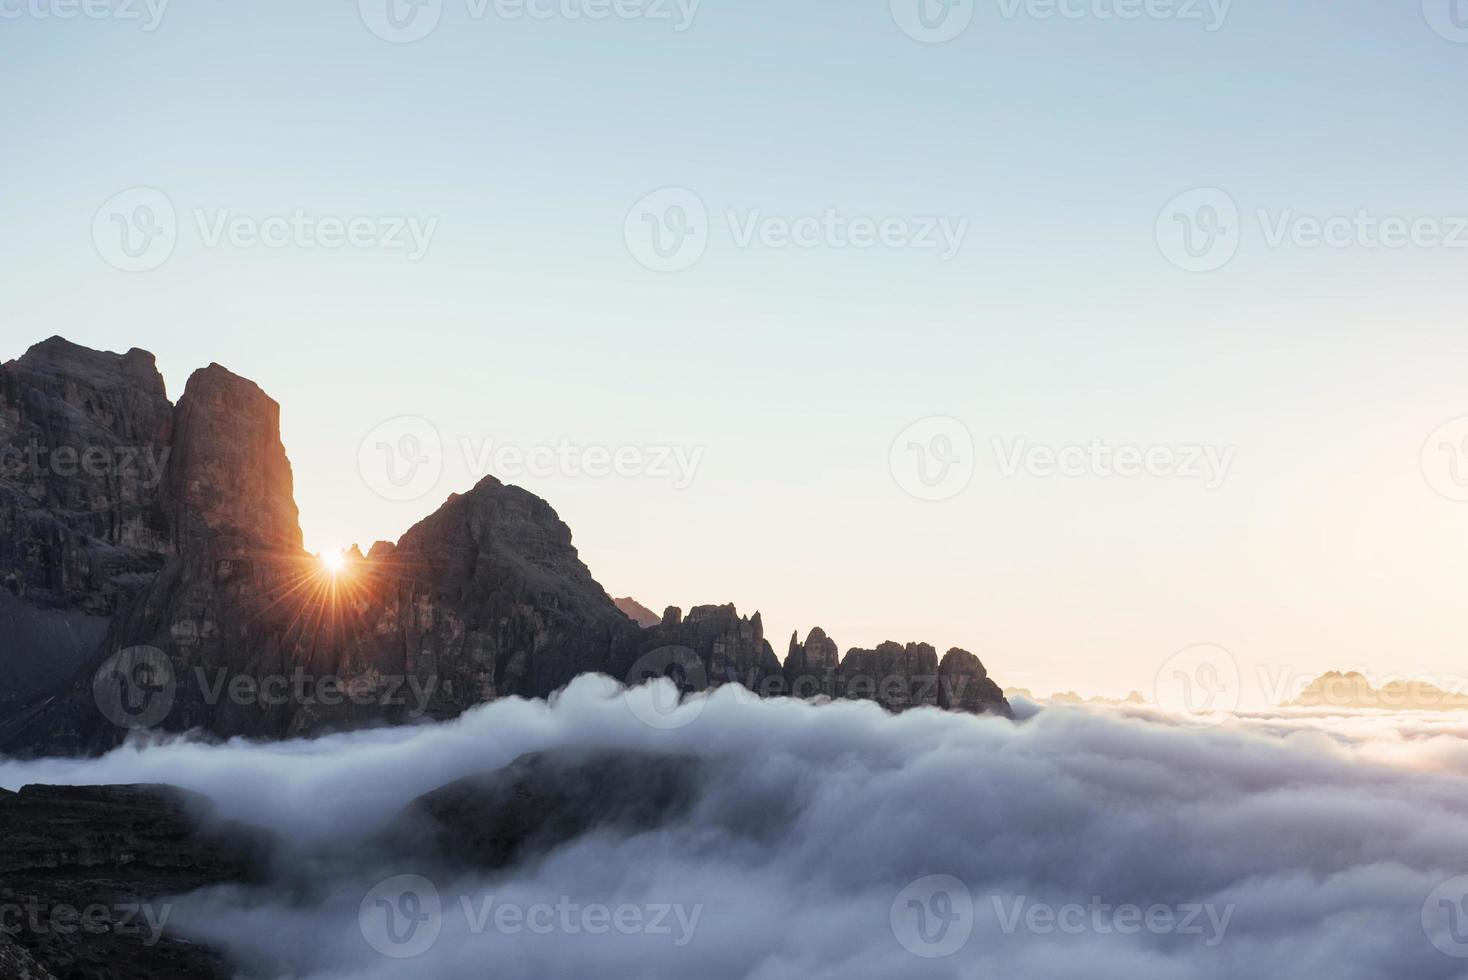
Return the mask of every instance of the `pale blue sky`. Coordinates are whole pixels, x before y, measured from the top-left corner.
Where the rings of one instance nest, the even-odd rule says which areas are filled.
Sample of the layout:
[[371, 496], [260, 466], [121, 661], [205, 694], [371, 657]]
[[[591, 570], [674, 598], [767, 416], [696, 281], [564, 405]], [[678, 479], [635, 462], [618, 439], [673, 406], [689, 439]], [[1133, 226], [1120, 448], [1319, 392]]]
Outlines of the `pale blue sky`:
[[[704, 0], [686, 32], [663, 22], [472, 19], [465, 0], [446, 0], [439, 28], [416, 44], [388, 44], [367, 30], [355, 3], [173, 3], [151, 33], [135, 21], [2, 19], [0, 358], [54, 333], [100, 348], [154, 350], [175, 397], [192, 369], [214, 360], [254, 379], [281, 401], [308, 542], [317, 549], [395, 536], [471, 480], [456, 441], [700, 447], [703, 464], [687, 490], [656, 479], [518, 479], [557, 506], [600, 582], [654, 606], [730, 601], [763, 612], [778, 649], [792, 629], [823, 625], [843, 647], [914, 638], [978, 651], [1003, 683], [1123, 692], [1147, 687], [1170, 652], [1199, 642], [1223, 643], [1246, 665], [1420, 671], [1465, 669], [1461, 600], [1468, 582], [1468, 506], [1436, 494], [1421, 469], [1423, 443], [1442, 422], [1468, 414], [1468, 249], [1267, 248], [1255, 211], [1444, 218], [1468, 214], [1468, 127], [1462, 122], [1468, 47], [1433, 32], [1419, 2], [1235, 3], [1218, 31], [1190, 21], [1008, 18], [989, 0], [956, 40], [928, 46], [901, 33], [886, 1]], [[1023, 437], [1034, 443], [1209, 444], [1237, 449], [1227, 483], [1212, 492], [1189, 480], [1001, 479], [989, 442]], [[399, 251], [205, 248], [194, 210], [262, 217], [302, 209], [315, 214], [437, 217], [429, 254], [412, 263]], [[830, 208], [855, 216], [964, 216], [971, 227], [957, 259], [911, 250], [735, 248], [724, 210], [795, 218]], [[418, 502], [385, 502], [358, 475], [358, 445], [376, 423], [399, 414], [430, 418], [451, 447], [443, 481]], [[637, 264], [624, 241], [624, 217], [642, 196], [669, 185], [696, 190], [714, 218], [707, 253], [688, 271], [659, 275]], [[888, 448], [909, 423], [932, 415], [962, 419], [979, 447], [972, 485], [941, 504], [912, 500], [888, 472]], [[1160, 252], [1153, 225], [1170, 198], [1194, 187], [1224, 188], [1244, 215], [1239, 255], [1218, 272], [1184, 273]], [[127, 274], [107, 265], [92, 239], [93, 216], [113, 194], [142, 185], [164, 191], [181, 217], [176, 251], [159, 269]]]

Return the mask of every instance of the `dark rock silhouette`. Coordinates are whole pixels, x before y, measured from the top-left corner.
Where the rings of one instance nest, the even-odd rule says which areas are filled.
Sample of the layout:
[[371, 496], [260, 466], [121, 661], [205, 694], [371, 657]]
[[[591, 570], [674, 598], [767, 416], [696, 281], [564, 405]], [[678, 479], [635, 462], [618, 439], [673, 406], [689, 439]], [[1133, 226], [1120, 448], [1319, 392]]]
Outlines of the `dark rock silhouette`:
[[[202, 798], [165, 786], [58, 787], [29, 786], [16, 793], [0, 790], [0, 904], [36, 912], [9, 919], [4, 942], [0, 942], [0, 976], [101, 977], [134, 980], [157, 977], [226, 978], [235, 975], [219, 955], [163, 931], [155, 936], [137, 906], [171, 898], [208, 885], [258, 882], [266, 871], [269, 836], [248, 827], [206, 820], [209, 805]], [[57, 916], [64, 909], [101, 911], [102, 917], [83, 930]]]
[[593, 831], [608, 830], [626, 834], [650, 831], [688, 812], [697, 797], [702, 764], [693, 757], [626, 751], [559, 751], [527, 754], [505, 768], [459, 780], [416, 799], [379, 838], [379, 846], [395, 855], [417, 853], [442, 862], [496, 871]]
[[[596, 582], [572, 545], [571, 532], [546, 501], [491, 477], [449, 500], [401, 538], [348, 553], [338, 576], [304, 551], [291, 467], [280, 438], [280, 406], [256, 385], [215, 364], [194, 373], [176, 407], [170, 404], [152, 355], [136, 349], [123, 356], [86, 350], [56, 337], [0, 369], [0, 569], [0, 625], [10, 625], [0, 650], [0, 751], [14, 753], [97, 752], [118, 744], [134, 726], [218, 736], [278, 738], [367, 725], [452, 717], [501, 696], [547, 697], [582, 673], [597, 672], [635, 683], [677, 667], [689, 690], [736, 682], [764, 696], [869, 698], [894, 711], [925, 706], [1008, 714], [1008, 706], [975, 657], [954, 650], [941, 664], [930, 645], [888, 643], [838, 659], [836, 645], [818, 629], [782, 663], [766, 640], [760, 614], [742, 618], [732, 605], [671, 608], [659, 619], [638, 604], [640, 626]], [[108, 696], [122, 707], [104, 711]]]

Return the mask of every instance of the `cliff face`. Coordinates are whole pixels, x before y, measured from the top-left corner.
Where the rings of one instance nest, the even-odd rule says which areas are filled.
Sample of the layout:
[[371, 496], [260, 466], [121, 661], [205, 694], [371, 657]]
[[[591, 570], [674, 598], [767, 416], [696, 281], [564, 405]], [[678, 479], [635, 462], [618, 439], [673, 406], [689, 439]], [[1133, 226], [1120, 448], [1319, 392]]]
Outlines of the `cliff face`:
[[399, 683], [404, 712], [449, 718], [476, 704], [503, 696], [546, 697], [581, 673], [607, 671], [612, 651], [636, 631], [580, 560], [568, 528], [545, 500], [489, 477], [466, 494], [454, 496], [435, 513], [408, 531], [395, 547], [375, 546], [367, 559], [353, 562], [338, 587], [342, 605], [339, 625], [327, 640], [324, 661], [329, 670], [362, 679], [375, 690]]
[[[291, 467], [280, 438], [280, 406], [252, 383], [215, 364], [192, 375], [176, 407], [170, 404], [150, 353], [96, 353], [55, 338], [0, 368], [0, 452], [8, 465], [0, 475], [0, 658], [0, 751], [98, 751], [119, 743], [132, 727], [274, 738], [366, 724], [452, 717], [474, 705], [502, 696], [547, 697], [582, 673], [599, 672], [636, 682], [670, 649], [695, 660], [704, 685], [739, 683], [761, 694], [870, 698], [895, 711], [928, 704], [969, 711], [1008, 709], [975, 657], [954, 650], [940, 667], [931, 646], [890, 644], [838, 658], [836, 644], [818, 629], [782, 664], [765, 638], [760, 614], [742, 618], [732, 605], [671, 609], [654, 625], [641, 629], [596, 582], [572, 545], [571, 531], [543, 499], [490, 478], [448, 502], [394, 543], [380, 542], [336, 576], [304, 551]], [[939, 694], [938, 674], [965, 679], [962, 696]]]
[[137, 350], [121, 355], [94, 352], [55, 337], [30, 349], [23, 357], [0, 366], [0, 632], [7, 668], [0, 672], [0, 711], [11, 710], [29, 697], [64, 682], [99, 648], [113, 614], [130, 603], [161, 566], [170, 547], [163, 489], [173, 412], [152, 355]]
[[[224, 978], [236, 975], [218, 954], [177, 937], [165, 928], [154, 934], [143, 916], [131, 913], [142, 903], [164, 903], [208, 885], [259, 882], [266, 873], [270, 842], [262, 833], [241, 826], [212, 822], [205, 830], [206, 801], [169, 787], [125, 786], [85, 787], [27, 786], [17, 793], [0, 790], [0, 903], [28, 914], [10, 916], [0, 940], [0, 977], [77, 977], [142, 978], [163, 977]], [[91, 910], [90, 928], [80, 928], [59, 913], [66, 908]]]
[[715, 687], [727, 683], [739, 683], [753, 691], [766, 695], [780, 693], [781, 664], [764, 635], [761, 615], [757, 612], [752, 617], [741, 617], [733, 605], [705, 605], [693, 607], [685, 619], [679, 607], [668, 607], [658, 626], [642, 631], [628, 653], [618, 658], [621, 662], [615, 676], [635, 682], [643, 679], [647, 673], [663, 673], [664, 661], [677, 660], [677, 651], [686, 651], [698, 661], [698, 679], [688, 678], [693, 687]]

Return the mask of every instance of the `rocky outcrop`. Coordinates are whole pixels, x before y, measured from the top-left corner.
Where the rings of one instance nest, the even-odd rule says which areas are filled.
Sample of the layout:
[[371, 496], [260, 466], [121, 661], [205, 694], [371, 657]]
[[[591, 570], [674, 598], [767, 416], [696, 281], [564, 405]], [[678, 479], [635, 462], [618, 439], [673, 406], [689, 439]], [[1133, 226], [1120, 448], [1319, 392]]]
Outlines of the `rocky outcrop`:
[[658, 626], [662, 621], [660, 616], [631, 597], [615, 598], [614, 602], [619, 610], [640, 627], [647, 628]]
[[695, 658], [703, 676], [689, 681], [695, 688], [716, 687], [726, 683], [738, 683], [755, 692], [765, 695], [783, 693], [783, 667], [764, 635], [762, 617], [758, 611], [751, 617], [741, 617], [733, 604], [694, 606], [685, 618], [678, 607], [668, 607], [659, 626], [644, 631], [637, 637], [629, 655], [619, 657], [623, 667], [614, 676], [636, 683], [646, 679], [648, 672], [663, 673], [663, 662], [676, 663], [681, 655]]
[[[143, 647], [159, 652], [145, 680], [154, 704], [166, 699], [166, 711], [149, 726], [171, 731], [196, 729], [222, 736], [280, 737], [292, 732], [296, 705], [271, 702], [257, 695], [269, 678], [284, 677], [312, 664], [321, 607], [311, 604], [320, 567], [303, 551], [291, 471], [279, 434], [279, 405], [252, 383], [214, 364], [192, 375], [167, 427], [169, 463], [161, 499], [166, 534], [156, 570], [139, 578], [134, 599], [113, 611], [102, 647], [85, 662], [69, 686], [10, 738], [47, 751], [98, 751], [117, 743], [129, 730], [100, 709], [94, 679], [121, 652]], [[118, 697], [139, 696], [131, 676], [119, 679]]]
[[958, 648], [949, 650], [939, 665], [938, 706], [946, 710], [973, 713], [997, 713], [1012, 718], [1011, 709], [999, 686], [989, 678], [987, 671], [977, 656]]
[[122, 355], [92, 351], [53, 337], [0, 367], [0, 591], [0, 650], [7, 658], [7, 669], [0, 672], [0, 706], [21, 703], [62, 683], [96, 652], [114, 613], [130, 604], [162, 566], [171, 546], [164, 496], [171, 449], [172, 409], [152, 355], [136, 349]]
[[594, 831], [647, 832], [687, 813], [697, 796], [703, 765], [694, 757], [625, 751], [559, 751], [524, 755], [505, 768], [460, 780], [414, 800], [380, 837], [380, 846], [395, 855], [416, 853], [445, 862], [487, 870], [499, 870], [536, 853], [543, 852]]
[[803, 644], [798, 641], [798, 633], [792, 635], [784, 667], [786, 690], [791, 696], [807, 699], [823, 696], [838, 697], [837, 677], [841, 660], [838, 646], [820, 627], [812, 628]]
[[[168, 930], [163, 910], [175, 897], [208, 885], [259, 882], [266, 870], [269, 846], [263, 834], [235, 825], [206, 822], [207, 804], [202, 799], [165, 786], [55, 787], [29, 786], [16, 793], [0, 790], [0, 904], [24, 913], [7, 917], [8, 948], [0, 944], [0, 966], [18, 964], [39, 977], [102, 977], [126, 980], [160, 977], [227, 978], [233, 974], [218, 954], [176, 937]], [[78, 928], [77, 915], [85, 914], [86, 928]], [[0, 971], [6, 978], [26, 973]]]
[[374, 547], [370, 558], [339, 585], [344, 605], [343, 624], [326, 643], [327, 662], [345, 677], [408, 677], [428, 700], [416, 707], [429, 717], [451, 717], [476, 704], [506, 695], [546, 697], [583, 672], [607, 672], [613, 650], [626, 644], [636, 630], [581, 562], [568, 528], [545, 500], [489, 477], [466, 494], [454, 496], [434, 514], [409, 530], [393, 549]]
[[938, 705], [938, 656], [933, 646], [922, 643], [901, 644], [889, 641], [878, 646], [875, 650], [853, 649], [847, 652], [836, 678], [840, 696], [852, 700], [874, 700], [890, 711], [898, 712], [912, 708]]
[[931, 646], [890, 644], [838, 658], [836, 644], [817, 629], [782, 664], [766, 640], [760, 614], [742, 618], [733, 605], [671, 608], [660, 619], [640, 605], [621, 602], [648, 626], [640, 627], [596, 582], [574, 548], [570, 530], [540, 497], [490, 478], [450, 500], [394, 543], [377, 542], [366, 556], [353, 548], [340, 575], [304, 552], [289, 460], [280, 439], [280, 406], [256, 385], [215, 364], [194, 373], [176, 407], [170, 405], [152, 355], [95, 353], [55, 338], [0, 369], [0, 449], [26, 465], [0, 473], [0, 625], [9, 627], [0, 643], [0, 752], [105, 751], [134, 728], [273, 738], [424, 718], [450, 718], [479, 703], [503, 696], [547, 697], [583, 673], [596, 672], [635, 682], [676, 671], [691, 689], [737, 682], [760, 694], [870, 698], [895, 711], [926, 705], [978, 711], [997, 704], [976, 659], [953, 656], [947, 675], [963, 682], [967, 693], [940, 700], [937, 657]]

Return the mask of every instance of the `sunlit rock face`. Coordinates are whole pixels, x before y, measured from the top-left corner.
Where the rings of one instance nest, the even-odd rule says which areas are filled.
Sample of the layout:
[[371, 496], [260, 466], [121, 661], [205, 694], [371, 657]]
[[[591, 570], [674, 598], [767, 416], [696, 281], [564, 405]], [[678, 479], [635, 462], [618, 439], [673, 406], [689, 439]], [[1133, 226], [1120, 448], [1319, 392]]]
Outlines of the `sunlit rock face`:
[[[152, 429], [169, 436], [163, 448], [168, 462], [156, 493], [158, 548], [150, 567], [133, 572], [134, 594], [114, 608], [103, 644], [83, 662], [68, 686], [22, 720], [21, 743], [54, 751], [99, 750], [117, 742], [128, 731], [98, 710], [92, 678], [120, 651], [142, 646], [162, 651], [169, 663], [168, 677], [149, 675], [149, 684], [168, 687], [169, 709], [155, 726], [170, 731], [197, 729], [218, 735], [283, 736], [291, 730], [295, 713], [291, 704], [258, 696], [266, 678], [290, 675], [296, 666], [311, 664], [319, 611], [310, 605], [319, 568], [303, 550], [291, 470], [279, 434], [279, 405], [252, 383], [214, 364], [192, 375], [180, 400]], [[117, 376], [105, 387], [114, 387], [152, 357], [138, 352], [116, 360], [88, 351], [82, 361], [98, 370], [109, 363]]]
[[661, 617], [632, 597], [614, 598], [615, 605], [631, 620], [644, 628], [654, 627], [661, 624]]

